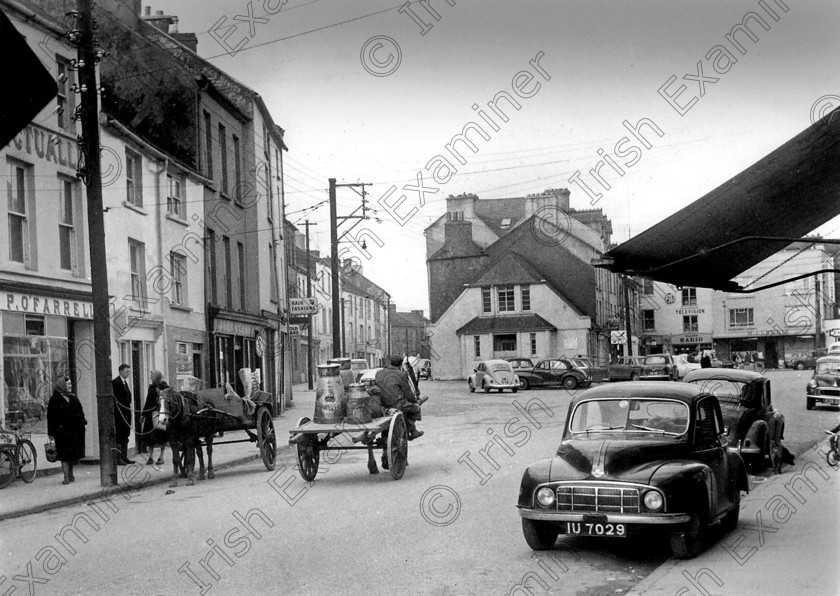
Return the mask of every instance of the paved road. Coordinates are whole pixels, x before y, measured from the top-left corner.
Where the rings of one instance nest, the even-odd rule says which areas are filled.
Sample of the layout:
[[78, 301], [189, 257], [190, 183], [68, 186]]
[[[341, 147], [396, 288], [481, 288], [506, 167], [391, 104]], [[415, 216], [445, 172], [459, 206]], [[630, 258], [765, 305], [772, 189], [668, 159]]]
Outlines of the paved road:
[[[402, 480], [393, 482], [387, 474], [368, 475], [363, 453], [344, 453], [323, 463], [318, 478], [311, 484], [300, 480], [289, 452], [284, 452], [273, 475], [256, 462], [223, 472], [215, 480], [179, 488], [167, 496], [165, 487], [152, 487], [114, 499], [7, 521], [0, 530], [0, 546], [4, 554], [0, 577], [33, 576], [35, 594], [200, 594], [280, 593], [295, 594], [509, 594], [526, 579], [534, 593], [579, 594], [622, 594], [670, 556], [663, 542], [561, 540], [555, 550], [537, 557], [524, 543], [515, 506], [521, 472], [530, 461], [552, 454], [559, 441], [570, 393], [560, 390], [497, 394], [468, 394], [465, 383], [431, 382], [422, 386], [432, 397], [424, 408], [424, 437], [410, 444], [409, 466]], [[788, 439], [795, 452], [815, 441], [837, 412], [805, 412], [798, 372], [773, 373], [774, 397], [788, 418]]]

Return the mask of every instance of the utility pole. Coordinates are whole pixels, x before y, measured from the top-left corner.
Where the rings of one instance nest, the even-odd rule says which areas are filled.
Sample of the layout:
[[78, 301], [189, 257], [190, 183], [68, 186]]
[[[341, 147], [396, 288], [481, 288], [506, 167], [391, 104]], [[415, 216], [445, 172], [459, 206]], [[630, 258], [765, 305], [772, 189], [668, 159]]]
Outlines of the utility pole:
[[[313, 390], [313, 369], [312, 346], [312, 316], [311, 312], [308, 316], [307, 345], [307, 367], [308, 389]], [[311, 300], [312, 296], [311, 277], [311, 270], [310, 235], [309, 228], [318, 224], [311, 223], [308, 219], [305, 221], [306, 235], [306, 250], [307, 256], [306, 260], [307, 280], [307, 298]]]
[[118, 485], [115, 452], [115, 433], [114, 399], [110, 376], [111, 368], [110, 302], [109, 298], [101, 178], [98, 93], [99, 89], [96, 74], [96, 65], [98, 58], [94, 45], [94, 27], [92, 9], [92, 0], [78, 0], [80, 32], [78, 50], [81, 97], [82, 150], [84, 154], [84, 180], [86, 184], [92, 297], [94, 316], [95, 366], [100, 463], [100, 482], [102, 486]]
[[[822, 338], [821, 319], [822, 312], [821, 303], [821, 280], [819, 274], [815, 276], [815, 299], [816, 303], [815, 314], [815, 327], [814, 348], [817, 349], [824, 347]], [[765, 358], [767, 356], [765, 352]]]
[[629, 297], [628, 282], [628, 276], [622, 274], [624, 305], [625, 324], [626, 336], [626, 344], [627, 348], [625, 356], [633, 356], [632, 345], [632, 329], [631, 322]]
[[345, 324], [345, 299], [342, 297], [340, 301], [341, 307], [340, 314], [341, 336], [340, 349], [339, 351], [341, 356], [344, 356], [346, 352]]

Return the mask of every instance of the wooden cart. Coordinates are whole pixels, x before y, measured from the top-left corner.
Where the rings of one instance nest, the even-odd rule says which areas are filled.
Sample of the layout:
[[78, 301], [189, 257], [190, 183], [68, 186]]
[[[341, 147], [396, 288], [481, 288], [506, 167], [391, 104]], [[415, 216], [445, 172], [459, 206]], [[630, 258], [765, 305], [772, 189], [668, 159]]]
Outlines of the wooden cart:
[[[289, 443], [296, 445], [300, 474], [305, 481], [313, 481], [317, 475], [321, 451], [336, 450], [368, 450], [368, 469], [371, 474], [378, 473], [373, 449], [383, 448], [391, 477], [396, 481], [403, 476], [407, 464], [408, 442], [408, 435], [404, 416], [400, 410], [391, 410], [387, 416], [376, 418], [368, 423], [345, 422], [329, 424], [314, 423], [309, 417], [304, 417], [299, 420], [296, 428], [291, 429]], [[331, 440], [344, 434], [351, 440], [352, 444], [330, 445]]]

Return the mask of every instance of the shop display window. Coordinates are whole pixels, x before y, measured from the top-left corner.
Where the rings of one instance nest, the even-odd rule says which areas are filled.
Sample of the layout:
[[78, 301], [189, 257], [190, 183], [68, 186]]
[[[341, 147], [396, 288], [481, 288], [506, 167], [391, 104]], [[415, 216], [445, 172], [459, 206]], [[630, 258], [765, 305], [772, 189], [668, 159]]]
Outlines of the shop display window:
[[[34, 335], [4, 335], [3, 340], [3, 376], [5, 400], [4, 418], [6, 423], [22, 423], [28, 432], [46, 432], [46, 410], [52, 391], [54, 380], [69, 374], [68, 345], [67, 338]], [[36, 321], [26, 321], [27, 331], [34, 332], [43, 331], [43, 324]]]

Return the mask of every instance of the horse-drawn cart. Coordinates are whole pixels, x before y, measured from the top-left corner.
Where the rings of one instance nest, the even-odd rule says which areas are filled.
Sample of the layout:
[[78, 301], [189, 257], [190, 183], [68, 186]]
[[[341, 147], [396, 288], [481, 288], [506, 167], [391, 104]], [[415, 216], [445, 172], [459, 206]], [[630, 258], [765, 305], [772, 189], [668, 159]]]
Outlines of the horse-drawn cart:
[[[321, 451], [338, 450], [368, 450], [368, 469], [371, 474], [378, 473], [373, 449], [383, 448], [383, 465], [386, 461], [393, 480], [399, 480], [403, 475], [407, 464], [408, 436], [404, 417], [400, 410], [389, 410], [388, 415], [376, 418], [369, 422], [344, 422], [330, 424], [316, 423], [305, 417], [299, 420], [296, 428], [290, 430], [290, 444], [296, 444], [300, 475], [307, 481], [313, 481], [317, 475]], [[340, 436], [350, 440], [350, 444], [329, 443]]]

